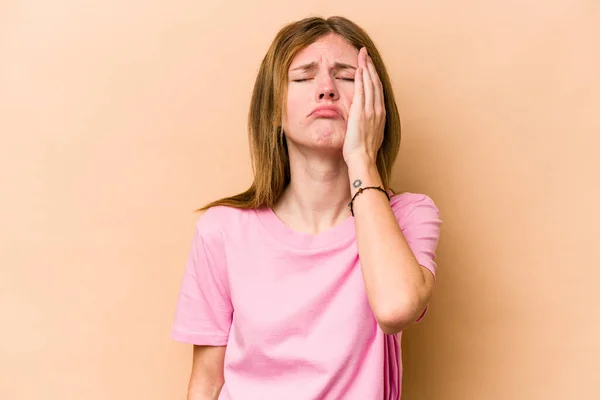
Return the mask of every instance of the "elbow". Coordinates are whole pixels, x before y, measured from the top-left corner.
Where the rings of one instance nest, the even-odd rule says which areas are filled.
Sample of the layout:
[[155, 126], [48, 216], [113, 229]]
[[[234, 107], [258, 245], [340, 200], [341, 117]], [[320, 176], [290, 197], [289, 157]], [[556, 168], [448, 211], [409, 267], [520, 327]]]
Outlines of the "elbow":
[[376, 317], [378, 325], [385, 334], [396, 334], [401, 332], [411, 324], [410, 320], [402, 314], [390, 314], [384, 316]]
[[400, 301], [395, 304], [382, 308], [375, 313], [375, 318], [379, 326], [385, 334], [395, 334], [399, 333], [414, 323], [421, 315], [426, 305], [423, 302], [416, 299], [409, 299], [411, 300]]

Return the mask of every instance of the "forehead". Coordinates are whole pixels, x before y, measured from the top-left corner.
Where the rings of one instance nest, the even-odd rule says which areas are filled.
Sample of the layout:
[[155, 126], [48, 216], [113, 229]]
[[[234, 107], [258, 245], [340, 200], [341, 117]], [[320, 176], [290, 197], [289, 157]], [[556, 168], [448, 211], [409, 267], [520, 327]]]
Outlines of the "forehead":
[[315, 61], [320, 61], [323, 56], [327, 62], [331, 63], [335, 61], [344, 62], [354, 65], [357, 63], [358, 51], [355, 47], [342, 37], [336, 34], [330, 34], [321, 38], [317, 41], [307, 46], [297, 53], [292, 61], [290, 68], [303, 64]]

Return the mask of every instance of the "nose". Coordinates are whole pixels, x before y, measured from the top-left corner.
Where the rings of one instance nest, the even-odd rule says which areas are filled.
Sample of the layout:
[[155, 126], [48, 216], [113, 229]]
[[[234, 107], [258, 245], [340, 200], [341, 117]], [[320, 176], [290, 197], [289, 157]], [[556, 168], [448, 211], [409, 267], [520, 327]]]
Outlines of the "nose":
[[334, 78], [333, 80], [331, 76], [325, 76], [320, 79], [317, 86], [316, 97], [317, 101], [329, 100], [334, 101], [339, 98], [339, 92], [335, 84]]

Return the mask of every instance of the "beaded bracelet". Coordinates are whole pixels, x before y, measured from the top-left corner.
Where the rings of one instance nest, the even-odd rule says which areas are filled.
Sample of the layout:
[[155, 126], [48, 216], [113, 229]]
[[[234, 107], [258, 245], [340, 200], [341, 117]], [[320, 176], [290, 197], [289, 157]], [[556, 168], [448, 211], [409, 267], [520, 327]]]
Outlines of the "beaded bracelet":
[[384, 193], [388, 199], [390, 201], [390, 197], [388, 193], [382, 187], [378, 186], [368, 186], [363, 188], [359, 188], [352, 198], [350, 203], [347, 205], [351, 208], [350, 209], [352, 216], [354, 216], [353, 209], [353, 203], [357, 195], [361, 194], [364, 190], [371, 189], [375, 189], [380, 191]]

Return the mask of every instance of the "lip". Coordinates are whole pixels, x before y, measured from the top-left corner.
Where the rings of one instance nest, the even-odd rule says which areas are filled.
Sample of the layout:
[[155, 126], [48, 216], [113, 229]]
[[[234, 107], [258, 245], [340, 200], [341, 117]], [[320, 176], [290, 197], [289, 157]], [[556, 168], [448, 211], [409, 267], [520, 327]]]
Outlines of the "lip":
[[309, 116], [319, 117], [332, 118], [343, 118], [342, 112], [339, 107], [332, 105], [322, 105], [324, 106], [319, 106], [312, 110]]

